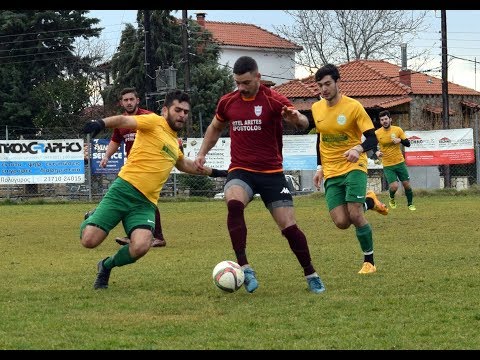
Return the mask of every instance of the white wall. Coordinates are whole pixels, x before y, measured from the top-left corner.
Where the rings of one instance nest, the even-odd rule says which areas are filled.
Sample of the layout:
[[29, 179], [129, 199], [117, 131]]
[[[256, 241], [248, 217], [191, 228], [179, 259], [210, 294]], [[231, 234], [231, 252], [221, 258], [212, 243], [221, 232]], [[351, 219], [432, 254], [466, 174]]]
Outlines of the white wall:
[[236, 60], [241, 56], [250, 56], [256, 60], [263, 80], [269, 80], [275, 83], [275, 85], [279, 85], [290, 80], [295, 79], [295, 71], [294, 52], [285, 52], [273, 51], [266, 49], [227, 47], [222, 47], [222, 50], [219, 62], [222, 65], [227, 65], [232, 69]]

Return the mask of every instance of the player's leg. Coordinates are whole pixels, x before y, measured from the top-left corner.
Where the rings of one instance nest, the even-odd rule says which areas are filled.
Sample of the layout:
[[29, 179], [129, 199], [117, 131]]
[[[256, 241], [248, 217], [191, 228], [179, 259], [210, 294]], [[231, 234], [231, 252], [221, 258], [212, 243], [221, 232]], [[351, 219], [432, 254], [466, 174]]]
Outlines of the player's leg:
[[413, 203], [413, 192], [412, 188], [410, 184], [410, 179], [407, 166], [406, 165], [404, 161], [403, 163], [402, 163], [398, 165], [397, 174], [400, 181], [401, 181], [404, 188], [406, 199], [407, 197], [407, 205], [409, 209], [413, 211], [417, 209]]
[[392, 166], [384, 167], [384, 175], [386, 179], [388, 185], [389, 193], [389, 204], [390, 208], [395, 209], [397, 206], [395, 198], [395, 195], [398, 190], [399, 184], [398, 182], [397, 171], [396, 165]]
[[108, 228], [107, 234], [122, 219], [124, 229], [131, 239], [130, 243], [121, 247], [115, 254], [100, 261], [97, 265], [97, 277], [94, 283], [94, 289], [107, 289], [111, 270], [115, 267], [123, 266], [134, 262], [147, 253], [151, 243], [153, 227], [155, 216], [154, 211], [155, 205], [146, 199], [144, 195], [127, 182], [118, 177], [112, 185], [95, 212], [89, 219], [95, 220], [96, 216], [104, 215], [102, 221], [97, 221], [97, 226]]
[[158, 206], [157, 207], [155, 213], [155, 227], [153, 235], [153, 240], [151, 246], [154, 247], [162, 247], [166, 246], [166, 241], [164, 237], [162, 227], [160, 213]]
[[282, 235], [286, 238], [291, 249], [303, 270], [309, 290], [314, 293], [320, 293], [325, 291], [325, 287], [315, 269], [312, 263], [307, 240], [303, 231], [297, 226], [294, 211], [292, 196], [289, 191], [285, 191], [288, 187], [283, 173], [277, 174], [256, 174], [257, 189], [261, 196], [266, 207], [270, 212], [280, 230]]
[[248, 261], [246, 253], [247, 230], [244, 213], [244, 209], [253, 198], [254, 193], [251, 182], [250, 175], [247, 171], [241, 170], [234, 170], [228, 174], [226, 183], [224, 189], [225, 199], [227, 206], [227, 225], [233, 249], [238, 263], [244, 271], [245, 277], [244, 284], [247, 292], [251, 293], [258, 288], [258, 282], [256, 278], [256, 274]]
[[364, 205], [362, 199], [356, 194], [365, 192], [367, 184], [367, 175], [364, 171], [354, 171], [348, 172], [346, 179], [346, 195], [345, 199], [347, 203], [350, 216], [350, 220], [355, 227], [356, 236], [364, 256], [363, 264], [359, 274], [365, 274], [376, 272], [373, 253], [373, 234], [372, 229], [365, 217]]
[[[327, 179], [324, 184], [326, 201], [330, 216], [337, 228], [342, 229], [346, 229], [350, 227], [351, 223], [346, 201], [345, 184], [346, 175], [339, 176]], [[359, 199], [364, 202], [365, 199], [365, 194], [359, 194]]]

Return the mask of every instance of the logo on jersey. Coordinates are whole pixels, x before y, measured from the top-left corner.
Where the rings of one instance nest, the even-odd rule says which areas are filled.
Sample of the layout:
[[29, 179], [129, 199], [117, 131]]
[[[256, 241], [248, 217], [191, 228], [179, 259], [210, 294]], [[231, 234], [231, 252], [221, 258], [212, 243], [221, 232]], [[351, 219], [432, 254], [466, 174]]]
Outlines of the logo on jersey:
[[260, 105], [256, 105], [258, 106], [254, 106], [254, 111], [256, 116], [260, 116], [262, 113], [262, 106]]
[[284, 187], [283, 188], [280, 192], [282, 194], [290, 194], [290, 190], [289, 192], [288, 188]]
[[346, 118], [344, 114], [340, 114], [337, 118], [337, 123], [340, 125], [345, 125], [346, 121]]

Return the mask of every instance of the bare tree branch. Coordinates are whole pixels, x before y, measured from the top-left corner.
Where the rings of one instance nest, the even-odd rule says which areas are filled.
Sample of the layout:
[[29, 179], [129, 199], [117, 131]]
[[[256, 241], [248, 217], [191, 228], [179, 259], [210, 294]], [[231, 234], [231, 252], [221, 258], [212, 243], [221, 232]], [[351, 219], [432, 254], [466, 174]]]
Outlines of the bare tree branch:
[[[309, 69], [312, 74], [320, 67], [327, 63], [341, 64], [349, 61], [363, 59], [384, 60], [401, 65], [401, 44], [412, 42], [420, 32], [425, 31], [427, 27], [424, 22], [427, 12], [418, 10], [292, 10], [284, 11], [294, 19], [294, 25], [290, 26], [283, 25], [274, 27], [277, 34], [294, 42], [303, 47], [303, 51], [297, 55], [295, 61], [297, 65]], [[408, 61], [415, 59], [416, 67], [427, 62], [431, 56], [430, 49], [413, 50], [407, 54]]]

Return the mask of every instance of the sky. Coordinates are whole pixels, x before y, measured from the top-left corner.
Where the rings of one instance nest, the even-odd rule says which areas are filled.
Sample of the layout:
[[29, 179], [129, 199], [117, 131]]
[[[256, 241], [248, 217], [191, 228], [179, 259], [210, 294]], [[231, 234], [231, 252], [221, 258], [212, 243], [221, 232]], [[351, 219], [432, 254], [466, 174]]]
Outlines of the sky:
[[[448, 54], [462, 59], [451, 58], [448, 68], [448, 80], [457, 84], [480, 91], [480, 29], [478, 25], [480, 18], [480, 10], [446, 10], [447, 30], [447, 50]], [[281, 10], [188, 10], [188, 16], [194, 18], [196, 12], [205, 12], [207, 21], [239, 22], [253, 24], [275, 33], [275, 26], [284, 25], [293, 25], [292, 18]], [[104, 28], [101, 38], [107, 45], [107, 52], [113, 53], [120, 40], [121, 33], [126, 23], [136, 25], [137, 10], [91, 10], [89, 16], [101, 19], [99, 26]], [[407, 46], [407, 52], [410, 47], [431, 49], [433, 59], [431, 63], [422, 66], [421, 70], [434, 69], [441, 69], [441, 10], [430, 10], [427, 14], [427, 22], [429, 29], [421, 34], [419, 38]], [[303, 70], [297, 68], [296, 77], [300, 78], [307, 75]], [[180, 19], [183, 12], [179, 11], [173, 14]], [[431, 74], [441, 79], [441, 72]]]

